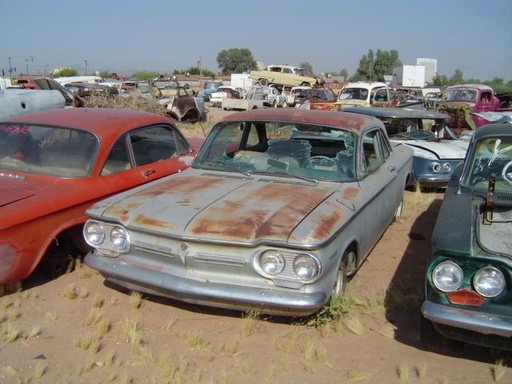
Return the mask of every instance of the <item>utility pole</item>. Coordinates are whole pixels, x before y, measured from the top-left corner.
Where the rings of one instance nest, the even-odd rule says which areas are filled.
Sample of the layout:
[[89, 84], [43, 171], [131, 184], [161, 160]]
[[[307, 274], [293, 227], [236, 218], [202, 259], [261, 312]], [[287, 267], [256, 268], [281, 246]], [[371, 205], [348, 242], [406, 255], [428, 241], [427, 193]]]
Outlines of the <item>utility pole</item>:
[[85, 68], [85, 74], [87, 77], [88, 73], [88, 62], [89, 64], [88, 60], [84, 60]]

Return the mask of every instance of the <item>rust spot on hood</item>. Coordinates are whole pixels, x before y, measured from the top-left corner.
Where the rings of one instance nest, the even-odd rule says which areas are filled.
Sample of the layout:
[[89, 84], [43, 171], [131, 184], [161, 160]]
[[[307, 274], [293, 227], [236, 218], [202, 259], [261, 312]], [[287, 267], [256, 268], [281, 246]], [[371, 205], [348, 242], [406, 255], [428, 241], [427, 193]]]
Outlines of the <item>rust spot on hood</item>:
[[168, 223], [170, 222], [165, 221], [161, 221], [147, 216], [143, 214], [138, 214], [135, 220], [140, 224], [148, 226], [160, 228], [164, 228], [168, 230], [173, 230], [176, 228]]
[[323, 201], [330, 192], [329, 190], [301, 185], [277, 184], [258, 184], [250, 189], [250, 194], [242, 193], [233, 193], [224, 200], [207, 208], [200, 217], [192, 223], [189, 229], [194, 235], [216, 234], [224, 239], [233, 240], [249, 241], [266, 238], [272, 238], [285, 241], [296, 226], [302, 219], [313, 211], [317, 205]]
[[357, 197], [359, 190], [356, 188], [348, 188], [343, 191], [343, 193], [342, 198], [344, 199], [351, 200]]

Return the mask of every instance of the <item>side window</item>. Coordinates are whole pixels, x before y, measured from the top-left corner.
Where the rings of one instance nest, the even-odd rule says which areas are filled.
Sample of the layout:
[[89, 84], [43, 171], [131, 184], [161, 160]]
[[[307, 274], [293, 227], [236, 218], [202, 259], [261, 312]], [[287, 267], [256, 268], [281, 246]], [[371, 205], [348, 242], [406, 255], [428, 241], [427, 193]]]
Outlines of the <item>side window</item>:
[[387, 90], [385, 89], [378, 89], [374, 97], [375, 102], [387, 102], [388, 100]]
[[127, 142], [127, 135], [123, 135], [122, 137], [118, 139], [112, 148], [105, 163], [101, 172], [102, 176], [108, 175], [126, 170], [132, 168], [130, 163]]
[[371, 173], [384, 163], [384, 154], [381, 147], [380, 136], [380, 131], [376, 129], [365, 133], [363, 137], [363, 168], [369, 173]]
[[167, 126], [154, 126], [133, 131], [129, 135], [129, 140], [136, 166], [141, 166], [169, 158], [183, 153], [183, 143], [180, 137], [175, 130]]

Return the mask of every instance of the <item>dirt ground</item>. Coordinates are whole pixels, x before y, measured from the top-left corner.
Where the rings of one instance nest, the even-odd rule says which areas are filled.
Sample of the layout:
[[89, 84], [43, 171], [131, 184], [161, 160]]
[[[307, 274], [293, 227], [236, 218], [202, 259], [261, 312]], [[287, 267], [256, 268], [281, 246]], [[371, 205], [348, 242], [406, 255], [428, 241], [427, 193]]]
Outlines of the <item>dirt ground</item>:
[[286, 319], [275, 319], [192, 305], [154, 297], [142, 296], [107, 285], [99, 274], [85, 266], [52, 281], [44, 281], [35, 275], [27, 281], [23, 290], [0, 298], [0, 383], [7, 383], [257, 383], [494, 383], [512, 383], [512, 373], [509, 356], [474, 346], [466, 347], [459, 355], [445, 356], [423, 351], [419, 341], [419, 326], [424, 274], [431, 232], [443, 197], [441, 193], [420, 194], [406, 191], [403, 217], [391, 225], [357, 274], [350, 281], [347, 288], [349, 314], [316, 327]]

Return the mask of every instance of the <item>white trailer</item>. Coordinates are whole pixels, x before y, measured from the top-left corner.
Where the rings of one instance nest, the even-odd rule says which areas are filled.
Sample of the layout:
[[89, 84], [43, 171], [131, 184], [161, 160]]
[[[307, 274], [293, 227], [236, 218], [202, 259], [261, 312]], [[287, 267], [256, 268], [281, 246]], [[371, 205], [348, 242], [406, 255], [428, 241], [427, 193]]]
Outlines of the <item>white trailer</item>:
[[393, 69], [393, 87], [404, 87], [423, 88], [425, 85], [425, 66], [421, 65], [402, 65], [404, 66], [397, 67]]
[[247, 73], [233, 73], [232, 75], [231, 73], [230, 85], [235, 88], [239, 88], [243, 90], [243, 95], [241, 96], [245, 96], [253, 86], [253, 80], [248, 76], [251, 76]]

